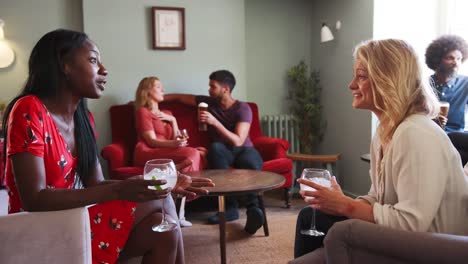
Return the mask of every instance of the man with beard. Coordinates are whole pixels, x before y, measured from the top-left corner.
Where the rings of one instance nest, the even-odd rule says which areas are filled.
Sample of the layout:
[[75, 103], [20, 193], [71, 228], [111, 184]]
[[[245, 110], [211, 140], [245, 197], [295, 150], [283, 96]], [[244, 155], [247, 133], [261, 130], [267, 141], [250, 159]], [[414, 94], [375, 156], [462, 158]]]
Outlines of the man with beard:
[[[199, 118], [199, 122], [208, 124], [208, 133], [211, 143], [207, 156], [209, 169], [229, 169], [230, 166], [240, 169], [262, 170], [263, 161], [258, 151], [254, 148], [249, 136], [249, 132], [252, 120], [252, 112], [250, 106], [245, 102], [237, 100], [232, 97], [232, 91], [236, 83], [234, 75], [230, 72], [226, 70], [219, 70], [210, 74], [209, 79], [209, 96], [182, 94], [169, 94], [165, 96], [165, 101], [178, 101], [185, 104], [195, 106], [202, 102], [208, 104], [208, 111], [201, 111]], [[247, 210], [247, 221], [244, 230], [250, 234], [254, 234], [264, 223], [264, 216], [262, 211], [258, 206], [258, 199], [256, 193], [249, 193], [244, 197]], [[225, 202], [226, 209], [225, 213], [226, 221], [232, 221], [239, 218], [237, 197], [227, 196]], [[219, 224], [219, 214], [209, 217], [208, 222], [211, 224]]]
[[439, 116], [441, 123], [445, 125], [445, 130], [447, 133], [456, 132], [463, 132], [465, 127], [465, 107], [468, 102], [468, 76], [457, 75], [460, 65], [467, 59], [468, 51], [468, 45], [464, 39], [455, 35], [444, 35], [434, 40], [427, 48], [425, 56], [427, 66], [436, 72], [430, 78], [431, 83], [436, 90], [440, 101], [450, 102], [450, 106], [447, 118]]

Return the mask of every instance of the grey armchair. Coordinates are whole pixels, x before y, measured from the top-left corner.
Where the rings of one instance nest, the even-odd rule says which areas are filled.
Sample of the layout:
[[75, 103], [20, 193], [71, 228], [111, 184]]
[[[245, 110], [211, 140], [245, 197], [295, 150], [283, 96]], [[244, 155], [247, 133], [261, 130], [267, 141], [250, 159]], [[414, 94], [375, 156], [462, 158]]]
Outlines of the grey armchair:
[[381, 264], [408, 263], [417, 263], [432, 264], [449, 263], [453, 264], [460, 263], [468, 263], [468, 236], [461, 236], [444, 234], [421, 232], [413, 232], [397, 230], [359, 220], [346, 220], [346, 221], [335, 223], [328, 233], [324, 241], [324, 248], [310, 253], [303, 256], [290, 262], [296, 264], [309, 263], [328, 263], [332, 264], [337, 263], [341, 264], [354, 263], [377, 263]]
[[8, 198], [5, 190], [0, 190], [0, 238], [1, 242], [0, 251], [0, 263], [4, 264], [15, 263], [34, 263], [47, 264], [51, 263], [84, 264], [92, 263], [91, 252], [91, 236], [88, 211], [86, 208], [77, 208], [68, 210], [45, 212], [25, 212], [8, 215], [6, 215], [6, 210]]

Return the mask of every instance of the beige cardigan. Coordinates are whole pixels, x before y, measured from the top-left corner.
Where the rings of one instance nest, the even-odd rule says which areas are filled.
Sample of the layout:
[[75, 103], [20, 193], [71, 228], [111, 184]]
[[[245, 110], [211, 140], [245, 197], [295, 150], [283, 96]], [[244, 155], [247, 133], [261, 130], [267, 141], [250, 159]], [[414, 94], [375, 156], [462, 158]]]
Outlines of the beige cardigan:
[[402, 230], [417, 231], [424, 231], [464, 235], [468, 235], [468, 180], [460, 163], [460, 156], [443, 130], [427, 117], [422, 115], [412, 115], [399, 125], [381, 161], [382, 172], [379, 178], [377, 166], [379, 157], [379, 138], [377, 134], [373, 139], [371, 145], [371, 164], [370, 173], [372, 184], [368, 195], [357, 197], [369, 201], [373, 206], [374, 221], [378, 224]]

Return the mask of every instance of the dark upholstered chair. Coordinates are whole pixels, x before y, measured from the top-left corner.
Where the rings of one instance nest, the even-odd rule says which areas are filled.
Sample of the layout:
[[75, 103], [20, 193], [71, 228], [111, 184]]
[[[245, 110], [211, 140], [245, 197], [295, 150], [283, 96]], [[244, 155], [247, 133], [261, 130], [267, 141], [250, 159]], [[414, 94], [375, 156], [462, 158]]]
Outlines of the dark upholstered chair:
[[329, 231], [324, 241], [325, 247], [302, 256], [289, 262], [289, 264], [309, 264], [324, 263], [333, 264], [337, 263], [342, 264], [355, 263], [404, 264], [416, 263], [427, 264], [452, 263], [450, 264], [463, 263], [467, 263], [468, 257], [468, 236], [462, 236], [436, 233], [422, 232], [414, 232], [391, 229], [391, 228], [359, 220], [353, 219], [335, 223]]

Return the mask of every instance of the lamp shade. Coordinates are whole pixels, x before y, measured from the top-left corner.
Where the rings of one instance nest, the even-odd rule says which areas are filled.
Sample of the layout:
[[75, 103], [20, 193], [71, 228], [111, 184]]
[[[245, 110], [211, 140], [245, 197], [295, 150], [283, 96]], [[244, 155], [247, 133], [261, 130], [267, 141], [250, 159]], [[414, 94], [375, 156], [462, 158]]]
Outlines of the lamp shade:
[[324, 23], [322, 24], [321, 33], [321, 43], [330, 41], [334, 39], [334, 37], [329, 27]]
[[5, 68], [12, 64], [14, 60], [14, 53], [12, 49], [9, 46], [4, 39], [4, 35], [3, 28], [4, 24], [3, 20], [0, 19], [0, 68]]
[[13, 51], [4, 40], [0, 40], [0, 68], [5, 68], [9, 66], [13, 63], [14, 59], [14, 53]]

